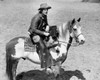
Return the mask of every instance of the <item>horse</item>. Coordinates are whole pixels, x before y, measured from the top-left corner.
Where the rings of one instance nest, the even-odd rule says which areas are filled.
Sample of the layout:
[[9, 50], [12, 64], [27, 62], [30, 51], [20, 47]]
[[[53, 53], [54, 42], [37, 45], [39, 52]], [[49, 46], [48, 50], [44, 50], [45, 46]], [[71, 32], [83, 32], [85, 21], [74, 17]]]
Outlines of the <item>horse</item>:
[[[31, 43], [30, 40], [28, 42], [27, 37], [17, 37], [15, 38], [10, 40], [6, 45], [6, 74], [7, 74], [9, 79], [12, 80], [16, 80], [16, 70], [18, 63], [20, 60], [21, 59], [26, 59], [31, 61], [36, 64], [39, 64], [40, 66], [41, 62], [41, 61], [38, 54], [36, 50], [36, 46]], [[69, 48], [70, 48], [73, 38], [74, 39], [75, 39], [77, 44], [78, 42], [80, 46], [81, 45], [84, 44], [85, 40], [85, 39], [81, 31], [81, 26], [79, 22], [80, 22], [81, 18], [77, 19], [79, 20], [72, 19], [74, 20], [69, 20], [69, 21], [65, 23], [64, 22], [62, 26], [57, 26], [57, 32], [58, 30], [57, 36], [58, 34], [59, 32], [59, 36], [57, 37], [58, 43], [58, 45], [54, 47], [49, 49], [50, 51], [50, 53], [52, 57], [56, 62], [57, 67], [52, 67], [52, 72], [53, 70], [54, 72], [57, 70], [53, 69], [54, 68], [58, 68], [56, 69], [60, 70], [60, 67], [62, 63], [66, 60]], [[30, 45], [31, 47], [31, 49], [27, 50], [27, 47], [25, 50], [25, 45], [29, 47]], [[54, 40], [56, 37], [56, 36], [53, 36]]]

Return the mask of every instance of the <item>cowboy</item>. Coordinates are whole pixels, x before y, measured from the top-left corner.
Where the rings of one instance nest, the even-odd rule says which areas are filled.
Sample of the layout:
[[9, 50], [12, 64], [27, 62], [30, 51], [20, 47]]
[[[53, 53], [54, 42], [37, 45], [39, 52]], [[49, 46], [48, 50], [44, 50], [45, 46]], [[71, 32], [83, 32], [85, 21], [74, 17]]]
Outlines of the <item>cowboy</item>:
[[42, 3], [40, 6], [39, 10], [38, 8], [39, 12], [32, 18], [30, 27], [28, 31], [29, 31], [31, 40], [34, 42], [32, 43], [36, 43], [38, 45], [37, 50], [38, 54], [42, 55], [40, 56], [41, 62], [41, 68], [46, 68], [52, 66], [50, 65], [54, 65], [53, 60], [47, 47], [44, 41], [44, 39], [50, 35], [48, 32], [49, 31], [49, 27], [47, 19], [48, 10], [51, 9], [51, 5], [50, 7], [47, 3]]

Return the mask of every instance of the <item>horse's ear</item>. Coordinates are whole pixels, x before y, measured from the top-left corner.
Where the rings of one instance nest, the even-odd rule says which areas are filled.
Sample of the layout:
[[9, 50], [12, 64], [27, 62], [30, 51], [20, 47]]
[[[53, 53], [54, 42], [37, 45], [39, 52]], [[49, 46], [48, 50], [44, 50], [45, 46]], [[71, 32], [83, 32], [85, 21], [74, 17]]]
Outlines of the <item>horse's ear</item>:
[[75, 18], [72, 20], [72, 24], [76, 23], [75, 22]]
[[81, 18], [80, 18], [76, 21], [80, 22], [81, 20]]

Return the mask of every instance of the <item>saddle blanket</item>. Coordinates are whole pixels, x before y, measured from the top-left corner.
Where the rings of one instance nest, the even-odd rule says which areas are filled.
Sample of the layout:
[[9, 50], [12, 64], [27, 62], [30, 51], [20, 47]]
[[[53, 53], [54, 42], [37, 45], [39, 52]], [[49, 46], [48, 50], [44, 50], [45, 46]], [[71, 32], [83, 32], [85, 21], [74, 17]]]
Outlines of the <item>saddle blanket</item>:
[[36, 52], [36, 45], [32, 43], [32, 42], [30, 38], [26, 38], [24, 44], [24, 48], [25, 52]]

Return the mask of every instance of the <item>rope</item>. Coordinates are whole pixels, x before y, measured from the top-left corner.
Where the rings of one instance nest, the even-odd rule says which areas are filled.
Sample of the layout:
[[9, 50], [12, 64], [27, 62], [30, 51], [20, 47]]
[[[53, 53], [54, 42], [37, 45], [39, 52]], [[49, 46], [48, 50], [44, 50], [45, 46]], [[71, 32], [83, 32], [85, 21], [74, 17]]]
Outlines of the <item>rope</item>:
[[71, 43], [64, 41], [57, 41], [61, 43], [70, 44], [72, 46], [78, 46], [79, 44], [76, 45], [76, 43]]

